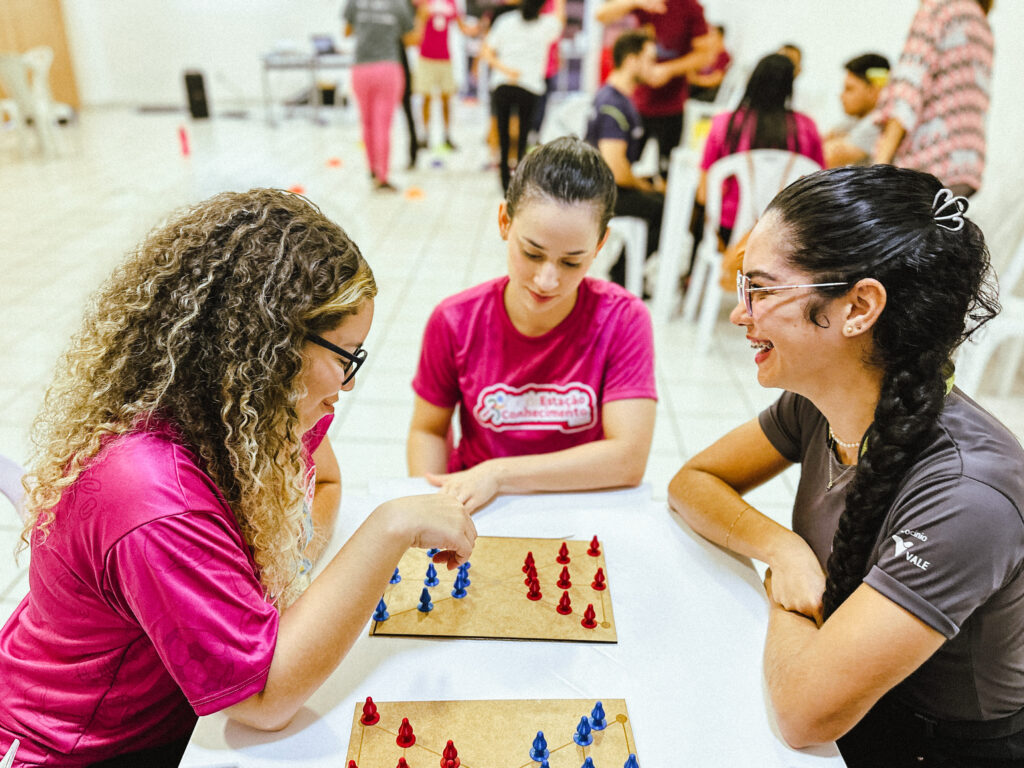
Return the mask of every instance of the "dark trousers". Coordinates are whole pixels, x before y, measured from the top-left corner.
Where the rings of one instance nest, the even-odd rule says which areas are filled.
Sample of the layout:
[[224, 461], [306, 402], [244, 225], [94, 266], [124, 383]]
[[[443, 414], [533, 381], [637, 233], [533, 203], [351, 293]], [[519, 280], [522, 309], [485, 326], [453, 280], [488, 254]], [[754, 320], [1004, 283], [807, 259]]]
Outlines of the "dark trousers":
[[683, 115], [680, 113], [675, 115], [665, 116], [642, 116], [642, 120], [644, 133], [641, 140], [644, 146], [650, 138], [654, 138], [658, 143], [659, 165], [659, 172], [666, 177], [669, 165], [669, 157], [672, 150], [680, 144], [683, 128]]
[[555, 90], [556, 81], [556, 77], [549, 77], [545, 79], [545, 91], [539, 98], [530, 127], [531, 131], [539, 136], [541, 130], [549, 96]]
[[540, 97], [536, 94], [514, 85], [501, 85], [496, 88], [492, 96], [496, 115], [499, 138], [501, 183], [503, 191], [507, 191], [511, 176], [509, 159], [510, 137], [509, 124], [513, 108], [517, 112], [519, 124], [517, 147], [520, 162], [526, 155], [527, 141], [529, 129], [537, 103]]
[[[617, 198], [614, 212], [615, 216], [630, 216], [644, 219], [648, 225], [647, 248], [647, 257], [658, 250], [664, 205], [664, 195], [659, 192], [619, 186], [617, 190]], [[620, 285], [625, 285], [625, 253], [623, 252], [609, 271], [609, 279]]]
[[418, 138], [411, 103], [411, 73], [404, 45], [399, 40], [400, 61], [405, 79], [405, 85], [402, 97], [402, 106], [407, 125], [409, 138], [410, 167], [416, 164], [418, 150]]
[[995, 723], [938, 723], [910, 710], [889, 695], [880, 700], [854, 728], [837, 742], [848, 768], [974, 768], [1018, 768], [1024, 764], [1024, 712]]

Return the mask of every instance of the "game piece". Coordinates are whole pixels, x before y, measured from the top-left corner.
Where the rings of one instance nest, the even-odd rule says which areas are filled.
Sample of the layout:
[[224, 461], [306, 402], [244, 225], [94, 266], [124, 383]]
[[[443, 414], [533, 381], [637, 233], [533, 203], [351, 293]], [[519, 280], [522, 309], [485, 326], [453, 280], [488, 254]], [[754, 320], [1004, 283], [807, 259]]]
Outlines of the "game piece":
[[532, 580], [538, 578], [538, 574], [535, 565], [531, 564], [524, 580], [524, 584], [528, 584]]
[[347, 768], [359, 768], [354, 760], [349, 760], [349, 762]]
[[592, 711], [590, 721], [591, 729], [599, 731], [605, 729], [607, 725], [607, 722], [603, 705], [601, 701], [597, 701]]
[[390, 615], [387, 611], [385, 602], [383, 598], [381, 598], [372, 617], [372, 621], [381, 622], [387, 620]]
[[190, 153], [188, 134], [184, 126], [179, 126], [178, 135], [182, 157], [188, 157]]
[[433, 609], [433, 605], [430, 601], [430, 594], [425, 586], [421, 594], [418, 609], [420, 611], [426, 613]]
[[640, 768], [635, 754], [630, 754], [623, 768]]
[[542, 596], [538, 579], [534, 578], [529, 581], [527, 596], [530, 600], [536, 601], [541, 600]]
[[599, 568], [595, 574], [594, 580], [591, 585], [594, 590], [599, 591], [604, 591], [607, 587], [605, 580], [605, 575], [602, 568]]
[[522, 569], [524, 573], [528, 572], [530, 566], [534, 565], [535, 561], [533, 556], [532, 551], [529, 551], [526, 556], [524, 563], [524, 565]]
[[571, 588], [572, 585], [571, 580], [571, 576], [568, 567], [564, 565], [556, 585], [561, 589], [565, 590]]
[[471, 563], [468, 561], [458, 567], [458, 571], [461, 575], [463, 580], [463, 587], [468, 587], [471, 583], [471, 582], [468, 576], [468, 572], [471, 567]]
[[580, 721], [574, 734], [573, 739], [579, 746], [589, 746], [593, 741], [592, 730], [587, 717], [583, 716]]
[[592, 629], [597, 626], [595, 609], [592, 604], [588, 604], [581, 623], [585, 628]]
[[392, 576], [388, 583], [392, 584], [396, 584], [401, 582], [402, 578], [397, 567], [396, 567]]
[[596, 768], [592, 758], [588, 756], [585, 760], [581, 767], [582, 768]]
[[568, 592], [565, 591], [559, 601], [556, 611], [562, 615], [568, 615], [572, 613], [571, 600]]
[[452, 740], [448, 740], [447, 744], [442, 753], [441, 768], [458, 768], [461, 762], [458, 757], [458, 753], [454, 745]]
[[400, 747], [405, 748], [413, 746], [417, 740], [410, 724], [408, 718], [403, 717], [401, 725], [399, 727], [396, 742]]
[[534, 761], [539, 762], [545, 761], [550, 753], [548, 749], [546, 740], [542, 731], [538, 731], [530, 752], [530, 756]]
[[397, 765], [396, 768], [409, 768], [409, 766], [405, 758], [404, 757], [400, 757]]
[[432, 561], [428, 566], [426, 573], [426, 577], [424, 581], [424, 584], [429, 587], [437, 586], [439, 582], [436, 569]]
[[457, 599], [461, 599], [465, 597], [467, 593], [465, 587], [465, 578], [463, 572], [459, 571], [455, 581], [453, 589], [451, 593], [452, 597]]
[[556, 558], [556, 562], [564, 565], [570, 563], [569, 551], [566, 542], [563, 542], [559, 550], [558, 555]]
[[432, 558], [434, 555], [438, 554], [441, 550], [438, 548], [431, 548], [426, 551], [427, 556]]
[[365, 701], [360, 719], [361, 724], [369, 726], [375, 725], [380, 720], [380, 716], [376, 706], [371, 697], [368, 696]]
[[598, 537], [595, 535], [591, 540], [589, 549], [586, 551], [589, 556], [595, 557], [599, 556], [601, 552]]

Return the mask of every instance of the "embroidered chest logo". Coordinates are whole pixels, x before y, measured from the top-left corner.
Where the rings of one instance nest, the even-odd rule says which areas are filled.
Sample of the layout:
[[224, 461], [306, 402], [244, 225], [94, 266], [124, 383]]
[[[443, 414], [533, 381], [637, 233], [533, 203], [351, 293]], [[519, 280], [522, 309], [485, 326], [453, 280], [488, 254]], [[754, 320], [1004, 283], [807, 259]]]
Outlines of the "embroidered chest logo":
[[926, 570], [930, 567], [931, 563], [918, 555], [910, 551], [917, 541], [926, 542], [928, 536], [916, 531], [904, 530], [897, 534], [892, 535], [891, 538], [896, 545], [892, 556], [898, 558], [903, 557], [911, 564], [922, 570]]
[[485, 388], [479, 394], [472, 414], [480, 424], [493, 431], [522, 430], [549, 430], [570, 433], [586, 430], [594, 426], [597, 420], [597, 398], [592, 388], [583, 383], [573, 382], [566, 385], [530, 384], [519, 387], [512, 387], [501, 383]]

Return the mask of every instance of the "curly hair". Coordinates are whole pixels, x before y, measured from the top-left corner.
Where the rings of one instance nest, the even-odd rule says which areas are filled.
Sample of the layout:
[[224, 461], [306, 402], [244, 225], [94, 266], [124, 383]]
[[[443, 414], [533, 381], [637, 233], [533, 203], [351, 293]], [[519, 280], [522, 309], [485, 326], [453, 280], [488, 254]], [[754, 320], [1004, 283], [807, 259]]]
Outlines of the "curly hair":
[[306, 334], [331, 330], [377, 294], [371, 270], [348, 235], [305, 198], [278, 190], [255, 189], [245, 193], [223, 193], [181, 211], [150, 233], [91, 298], [83, 323], [60, 360], [31, 434], [35, 450], [28, 479], [27, 506], [30, 512], [21, 545], [44, 543], [62, 496], [112, 437], [147, 429], [155, 415], [170, 420], [222, 492], [254, 554], [266, 596], [280, 607], [290, 604], [301, 591], [295, 578], [301, 558], [303, 456], [296, 405], [304, 394], [300, 379]]
[[[839, 521], [827, 567], [824, 615], [829, 616], [861, 583], [878, 531], [905, 475], [933, 437], [946, 395], [946, 380], [953, 374], [952, 353], [971, 333], [998, 313], [997, 289], [992, 278], [987, 247], [980, 229], [966, 217], [961, 231], [952, 231], [936, 223], [932, 206], [942, 184], [930, 174], [878, 164], [869, 168], [845, 167], [809, 174], [778, 194], [767, 210], [779, 216], [789, 241], [788, 263], [812, 276], [814, 282], [855, 282], [863, 278], [875, 278], [886, 288], [886, 304], [872, 329], [872, 350], [866, 363], [883, 371], [880, 395]], [[806, 308], [808, 320], [822, 326], [821, 311], [827, 299], [843, 294], [848, 287], [819, 288]]]

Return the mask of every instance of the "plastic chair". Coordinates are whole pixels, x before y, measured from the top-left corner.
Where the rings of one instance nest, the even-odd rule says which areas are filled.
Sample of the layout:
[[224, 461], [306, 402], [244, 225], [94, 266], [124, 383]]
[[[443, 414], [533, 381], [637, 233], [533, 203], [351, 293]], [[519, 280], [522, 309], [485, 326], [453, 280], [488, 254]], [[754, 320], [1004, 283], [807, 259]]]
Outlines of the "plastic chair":
[[592, 107], [592, 97], [585, 94], [572, 94], [556, 104], [549, 107], [542, 125], [540, 137], [541, 143], [546, 143], [561, 136], [574, 135], [580, 138], [585, 136], [589, 117]]
[[726, 179], [734, 176], [739, 186], [739, 203], [730, 243], [737, 241], [752, 228], [759, 216], [778, 192], [800, 177], [821, 169], [816, 162], [804, 156], [784, 150], [759, 149], [729, 155], [718, 160], [707, 170], [704, 236], [697, 250], [683, 309], [684, 319], [691, 322], [697, 317], [698, 307], [700, 311], [697, 330], [697, 351], [702, 352], [708, 348], [721, 304], [723, 292], [719, 288], [722, 255], [718, 243], [722, 203], [722, 186]]
[[24, 489], [20, 481], [25, 474], [25, 470], [16, 462], [0, 454], [0, 493], [8, 499], [14, 507], [23, 523], [27, 518], [27, 514], [23, 504]]
[[684, 104], [684, 123], [686, 134], [683, 138], [682, 145], [691, 150], [698, 151], [702, 148], [706, 138], [707, 122], [720, 113], [733, 111], [737, 108], [744, 92], [749, 70], [735, 62], [727, 70], [713, 103], [689, 98]]
[[626, 265], [625, 274], [625, 286], [631, 293], [642, 298], [644, 285], [644, 270], [647, 246], [648, 226], [644, 219], [628, 216], [615, 216], [609, 222], [609, 229], [620, 247], [605, 245], [610, 254], [617, 254], [620, 248], [625, 250]]
[[666, 322], [672, 315], [679, 296], [679, 280], [683, 271], [685, 261], [693, 250], [693, 239], [689, 228], [699, 177], [698, 163], [696, 154], [682, 147], [677, 147], [671, 152], [670, 158], [658, 259], [657, 276], [653, 293], [652, 316], [656, 322]]
[[53, 50], [46, 46], [39, 46], [21, 54], [0, 54], [0, 83], [16, 104], [24, 120], [31, 120], [38, 137], [42, 153], [47, 157], [56, 154], [55, 124], [61, 109], [54, 103], [49, 84], [49, 73], [53, 58]]

